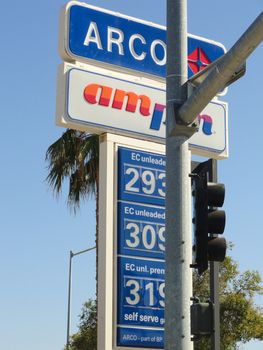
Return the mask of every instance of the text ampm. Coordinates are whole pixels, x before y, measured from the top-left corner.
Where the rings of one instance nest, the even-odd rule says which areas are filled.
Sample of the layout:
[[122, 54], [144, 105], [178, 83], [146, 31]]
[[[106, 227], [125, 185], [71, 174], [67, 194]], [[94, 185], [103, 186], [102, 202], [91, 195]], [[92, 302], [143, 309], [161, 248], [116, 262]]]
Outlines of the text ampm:
[[[160, 130], [161, 124], [165, 122], [165, 113], [166, 105], [159, 103], [154, 103], [154, 107], [152, 108], [153, 104], [151, 98], [148, 96], [143, 94], [139, 95], [135, 92], [131, 91], [125, 91], [121, 89], [115, 89], [109, 86], [93, 83], [91, 83], [85, 87], [83, 94], [86, 101], [90, 104], [94, 105], [98, 105], [106, 107], [110, 107], [114, 109], [120, 110], [124, 110], [130, 113], [135, 113], [138, 109], [141, 116], [151, 118], [150, 129], [155, 130]], [[199, 115], [198, 118], [199, 120], [203, 120], [203, 133], [207, 135], [211, 135], [212, 122], [212, 118], [207, 115]]]

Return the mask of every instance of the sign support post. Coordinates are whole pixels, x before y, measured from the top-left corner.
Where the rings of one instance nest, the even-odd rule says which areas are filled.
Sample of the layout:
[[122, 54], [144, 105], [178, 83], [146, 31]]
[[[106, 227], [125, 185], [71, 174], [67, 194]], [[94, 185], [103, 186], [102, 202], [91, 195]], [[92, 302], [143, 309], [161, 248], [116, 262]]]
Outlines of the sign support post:
[[114, 184], [114, 152], [111, 141], [107, 139], [107, 134], [100, 135], [100, 155], [99, 164], [100, 169], [105, 169], [105, 171], [100, 171], [99, 176], [100, 187], [99, 190], [99, 229], [98, 244], [99, 248], [98, 253], [98, 333], [98, 342], [97, 349], [102, 350], [112, 350], [113, 328], [108, 326], [112, 324], [112, 316], [114, 312], [112, 300], [113, 300], [113, 266], [114, 262], [113, 258], [114, 254], [113, 250], [114, 222], [113, 212], [114, 190], [113, 192]]
[[171, 130], [175, 127], [174, 112], [174, 105], [182, 105], [187, 98], [186, 91], [183, 85], [187, 80], [187, 30], [186, 25], [187, 17], [186, 0], [167, 0], [167, 79], [166, 77], [167, 91], [166, 148], [166, 187], [166, 249], [165, 256], [166, 266], [165, 289], [165, 349], [168, 350], [174, 349], [189, 350], [193, 348], [190, 331], [190, 299], [192, 296], [192, 272], [190, 266], [192, 259], [191, 211], [191, 189], [189, 176], [191, 159], [190, 152], [188, 148], [188, 136], [181, 135], [177, 136], [171, 136]]

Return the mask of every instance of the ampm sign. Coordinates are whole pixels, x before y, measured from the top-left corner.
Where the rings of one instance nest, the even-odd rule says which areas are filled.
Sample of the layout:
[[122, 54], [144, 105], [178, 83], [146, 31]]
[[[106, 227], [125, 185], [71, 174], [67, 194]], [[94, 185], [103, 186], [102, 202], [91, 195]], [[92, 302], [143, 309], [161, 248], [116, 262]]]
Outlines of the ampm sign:
[[[60, 29], [60, 53], [63, 60], [71, 62], [74, 61], [80, 61], [111, 68], [117, 70], [123, 69], [134, 72], [136, 71], [159, 78], [165, 78], [166, 74], [166, 28], [162, 26], [99, 8], [74, 1], [70, 1], [64, 8], [61, 14]], [[224, 54], [226, 50], [222, 44], [189, 34], [188, 39], [188, 71], [189, 77], [198, 72]]]
[[[165, 143], [166, 97], [165, 84], [156, 82], [155, 86], [147, 85], [148, 79], [140, 79], [115, 72], [110, 73], [106, 70], [95, 66], [85, 66], [85, 70], [80, 69], [75, 65], [65, 64], [60, 66], [57, 108], [57, 125], [99, 134], [106, 132], [152, 141], [159, 143]], [[228, 157], [228, 146], [227, 131], [228, 121], [227, 104], [221, 101], [216, 100], [211, 102], [199, 115], [200, 125], [199, 131], [192, 136], [189, 143], [192, 151], [197, 154], [205, 156], [212, 156], [219, 159]]]

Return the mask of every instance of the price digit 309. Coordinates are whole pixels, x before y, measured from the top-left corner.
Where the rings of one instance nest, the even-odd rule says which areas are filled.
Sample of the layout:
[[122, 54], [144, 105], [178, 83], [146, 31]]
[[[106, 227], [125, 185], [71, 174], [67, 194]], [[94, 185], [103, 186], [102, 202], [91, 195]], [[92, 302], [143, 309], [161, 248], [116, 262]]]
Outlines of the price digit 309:
[[[132, 222], [128, 222], [125, 227], [126, 233], [128, 237], [125, 240], [126, 246], [130, 248], [134, 249], [138, 248], [142, 246], [145, 250], [154, 250], [152, 249], [158, 250], [162, 252], [165, 250], [165, 226], [157, 225], [153, 225], [149, 224], [141, 225], [138, 223]], [[141, 228], [142, 225], [142, 230]]]

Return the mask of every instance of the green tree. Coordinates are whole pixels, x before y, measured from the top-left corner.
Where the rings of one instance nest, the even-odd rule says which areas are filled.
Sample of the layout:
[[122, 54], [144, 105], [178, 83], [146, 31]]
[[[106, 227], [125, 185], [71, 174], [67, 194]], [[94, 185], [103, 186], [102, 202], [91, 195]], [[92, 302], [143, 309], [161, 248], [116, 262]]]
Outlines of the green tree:
[[81, 314], [79, 317], [80, 321], [79, 322], [79, 331], [71, 337], [69, 345], [65, 347], [65, 350], [85, 350], [83, 349], [92, 350], [97, 350], [97, 313], [96, 302], [92, 300], [88, 300], [83, 306]]
[[[230, 257], [226, 257], [225, 261], [220, 266], [219, 276], [220, 300], [220, 316], [221, 338], [221, 343], [220, 348], [226, 350], [234, 350], [239, 348], [239, 343], [243, 344], [251, 340], [263, 340], [263, 312], [262, 308], [256, 306], [254, 300], [256, 295], [263, 295], [263, 289], [261, 283], [261, 278], [258, 272], [254, 271], [246, 271], [242, 273], [239, 272], [237, 263]], [[199, 297], [201, 301], [206, 301], [209, 297], [209, 272], [207, 272], [201, 276], [194, 272], [194, 294]], [[199, 341], [195, 342], [195, 350], [206, 350], [210, 349], [210, 339], [204, 338]]]
[[[259, 273], [254, 271], [246, 271], [240, 274], [237, 264], [230, 257], [226, 257], [220, 268], [220, 313], [221, 335], [221, 344], [220, 348], [226, 350], [234, 350], [238, 349], [240, 344], [243, 344], [251, 340], [263, 340], [263, 317], [262, 308], [257, 307], [254, 302], [255, 296], [262, 294], [263, 290]], [[71, 341], [68, 350], [96, 349], [96, 339], [97, 339], [95, 322], [97, 322], [95, 310], [91, 301], [85, 303], [80, 316], [79, 331], [71, 337]], [[201, 276], [194, 272], [194, 294], [199, 297], [201, 301], [206, 301], [209, 297], [209, 273], [208, 271]], [[194, 350], [211, 350], [210, 338], [203, 338], [195, 343]]]
[[80, 206], [80, 202], [90, 196], [95, 196], [97, 200], [98, 191], [99, 171], [99, 136], [97, 135], [88, 134], [84, 132], [67, 129], [60, 138], [50, 145], [46, 153], [46, 160], [48, 163], [48, 175], [46, 179], [49, 185], [55, 194], [60, 194], [62, 191], [62, 184], [68, 180], [69, 184], [68, 197], [68, 205], [75, 212]]

